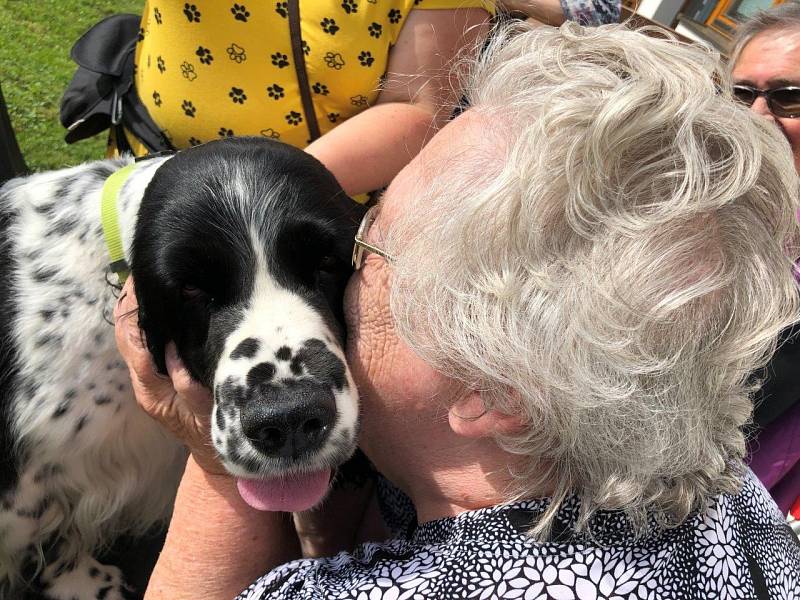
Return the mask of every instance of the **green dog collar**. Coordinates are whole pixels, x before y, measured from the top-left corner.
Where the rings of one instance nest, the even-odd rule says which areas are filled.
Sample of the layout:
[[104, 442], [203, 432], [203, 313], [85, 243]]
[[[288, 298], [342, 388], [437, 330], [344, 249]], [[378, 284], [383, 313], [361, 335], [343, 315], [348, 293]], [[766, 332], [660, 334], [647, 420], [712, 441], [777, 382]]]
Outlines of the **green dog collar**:
[[119, 224], [117, 208], [117, 201], [120, 190], [136, 167], [136, 163], [132, 163], [120, 169], [107, 178], [103, 186], [101, 198], [101, 219], [104, 238], [110, 255], [109, 269], [116, 274], [120, 285], [124, 284], [130, 272], [128, 263], [125, 258]]

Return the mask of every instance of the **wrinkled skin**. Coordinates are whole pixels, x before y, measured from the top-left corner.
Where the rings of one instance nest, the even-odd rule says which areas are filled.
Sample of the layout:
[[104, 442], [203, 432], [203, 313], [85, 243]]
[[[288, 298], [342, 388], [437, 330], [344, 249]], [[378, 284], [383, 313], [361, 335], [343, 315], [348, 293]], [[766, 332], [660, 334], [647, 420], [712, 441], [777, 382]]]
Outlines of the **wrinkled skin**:
[[[378, 470], [413, 499], [420, 522], [459, 512], [446, 490], [450, 487], [470, 486], [474, 479], [461, 476], [462, 456], [477, 470], [484, 469], [470, 452], [460, 452], [465, 444], [474, 445], [475, 440], [457, 436], [448, 424], [449, 408], [460, 387], [427, 365], [398, 337], [388, 316], [388, 289], [386, 283], [392, 268], [380, 263], [382, 259], [375, 257], [362, 267], [363, 275], [352, 278], [346, 297], [346, 317], [354, 334], [353, 341], [348, 343], [347, 354], [353, 376], [359, 383], [359, 391], [362, 402], [362, 428], [359, 444]], [[456, 495], [462, 510], [489, 503], [482, 497], [478, 499], [465, 489]], [[446, 464], [454, 465], [452, 474], [442, 474], [441, 467]], [[448, 477], [450, 486], [442, 486], [438, 477]]]
[[[360, 446], [382, 473], [402, 488], [408, 489], [408, 466], [429, 460], [426, 441], [440, 435], [441, 423], [447, 419], [447, 407], [454, 388], [453, 382], [435, 371], [413, 352], [397, 335], [389, 306], [389, 296], [392, 267], [384, 258], [372, 253], [366, 255], [362, 268], [352, 276], [345, 293], [345, 319], [348, 330], [347, 358], [362, 399]], [[416, 177], [420, 176], [420, 162], [415, 160], [399, 174], [384, 195], [379, 214], [368, 233], [368, 241], [382, 247], [382, 233], [402, 208], [403, 200], [411, 195]], [[414, 448], [410, 447], [409, 440], [415, 440]]]
[[170, 342], [164, 354], [169, 378], [158, 375], [137, 322], [137, 304], [133, 289], [133, 279], [129, 277], [115, 306], [114, 319], [121, 325], [115, 328], [117, 343], [123, 357], [128, 365], [132, 384], [137, 400], [147, 414], [163, 425], [187, 446], [200, 466], [209, 473], [228, 474], [217, 458], [217, 454], [211, 443], [210, 428], [210, 416], [213, 398], [210, 390], [197, 383], [177, 356], [175, 345]]

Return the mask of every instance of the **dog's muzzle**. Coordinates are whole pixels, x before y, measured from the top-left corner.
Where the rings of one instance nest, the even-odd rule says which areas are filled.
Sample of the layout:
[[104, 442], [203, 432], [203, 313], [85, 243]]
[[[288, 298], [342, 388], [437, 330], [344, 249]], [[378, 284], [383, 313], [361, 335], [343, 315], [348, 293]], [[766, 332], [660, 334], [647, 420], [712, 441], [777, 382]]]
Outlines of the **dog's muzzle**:
[[328, 438], [336, 419], [336, 401], [331, 389], [312, 380], [301, 379], [297, 380], [284, 380], [279, 386], [271, 382], [258, 385], [250, 389], [251, 395], [239, 414], [243, 433], [255, 449], [269, 457], [295, 460], [319, 450]]

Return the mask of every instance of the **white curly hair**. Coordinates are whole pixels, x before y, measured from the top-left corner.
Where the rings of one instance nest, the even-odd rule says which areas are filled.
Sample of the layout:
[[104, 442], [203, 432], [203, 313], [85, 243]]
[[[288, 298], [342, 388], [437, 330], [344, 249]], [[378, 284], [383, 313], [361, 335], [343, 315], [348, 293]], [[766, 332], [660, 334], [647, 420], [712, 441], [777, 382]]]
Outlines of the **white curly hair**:
[[508, 500], [553, 488], [552, 506], [531, 533], [546, 540], [556, 509], [572, 493], [581, 498], [580, 528], [599, 509], [624, 509], [639, 531], [653, 514], [664, 526], [681, 522], [713, 494], [738, 490], [746, 444], [742, 429], [752, 413], [748, 375], [774, 352], [777, 333], [798, 318], [798, 295], [791, 257], [796, 255], [798, 183], [787, 142], [768, 122], [734, 103], [720, 58], [709, 50], [662, 37], [657, 39], [619, 25], [587, 28], [569, 22], [558, 29], [519, 26], [500, 31], [466, 83], [470, 114], [485, 124], [485, 140], [425, 165], [426, 174], [399, 218], [385, 231], [387, 249], [395, 256], [390, 303], [400, 336], [427, 362], [481, 393], [486, 405], [526, 418], [524, 431], [497, 440], [508, 452], [521, 455], [526, 466], [515, 472]]

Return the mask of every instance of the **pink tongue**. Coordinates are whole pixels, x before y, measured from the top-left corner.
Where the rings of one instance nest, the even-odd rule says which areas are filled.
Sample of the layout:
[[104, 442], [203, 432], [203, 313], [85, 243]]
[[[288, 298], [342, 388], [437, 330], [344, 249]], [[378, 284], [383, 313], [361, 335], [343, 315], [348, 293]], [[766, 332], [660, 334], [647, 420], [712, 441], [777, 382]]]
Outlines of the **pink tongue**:
[[248, 479], [237, 479], [237, 485], [240, 496], [249, 506], [262, 511], [281, 511], [294, 512], [306, 510], [318, 504], [325, 495], [328, 489], [331, 474], [330, 470], [326, 469], [315, 473], [294, 475], [283, 478], [264, 479], [260, 480]]

